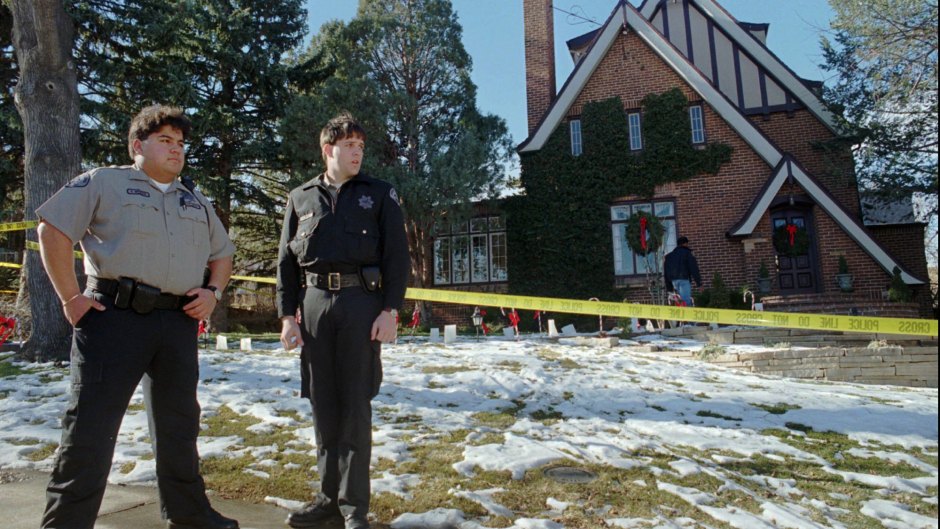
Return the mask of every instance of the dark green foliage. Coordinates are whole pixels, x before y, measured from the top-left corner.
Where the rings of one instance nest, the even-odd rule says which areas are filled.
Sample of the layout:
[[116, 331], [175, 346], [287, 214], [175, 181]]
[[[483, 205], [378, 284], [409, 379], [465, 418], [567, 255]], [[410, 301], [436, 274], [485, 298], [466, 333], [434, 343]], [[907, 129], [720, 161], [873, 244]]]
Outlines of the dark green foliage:
[[646, 151], [631, 154], [623, 103], [617, 98], [585, 104], [581, 115], [583, 155], [571, 156], [569, 128], [563, 125], [557, 128], [539, 152], [522, 154], [521, 158], [524, 195], [507, 200], [509, 269], [522, 272], [511, 275], [512, 293], [583, 299], [622, 300], [625, 295], [614, 288], [610, 222], [610, 205], [616, 198], [631, 195], [650, 197], [659, 184], [687, 179], [705, 172], [716, 172], [721, 164], [730, 158], [730, 146], [710, 145], [702, 151], [692, 148], [686, 98], [676, 89], [660, 95], [651, 94], [644, 99], [644, 130]]
[[[662, 223], [658, 218], [650, 213], [641, 211], [631, 216], [626, 223], [626, 236], [627, 242], [637, 255], [646, 255], [653, 253], [660, 248], [664, 240], [665, 232], [665, 228]], [[645, 236], [646, 248], [643, 248], [643, 241], [641, 235], [641, 231], [646, 232]], [[645, 229], [641, 230], [641, 228], [645, 223]]]
[[725, 284], [720, 272], [715, 272], [713, 275], [710, 288], [708, 289], [709, 293], [709, 298], [707, 306], [713, 308], [732, 308], [732, 293]]
[[758, 272], [758, 277], [762, 279], [768, 279], [770, 276], [768, 268], [765, 261], [762, 259]]
[[320, 168], [319, 151], [305, 146], [316, 141], [311, 132], [319, 130], [328, 118], [343, 110], [352, 111], [368, 133], [364, 170], [394, 184], [405, 212], [416, 287], [432, 283], [432, 253], [424, 243], [431, 241], [431, 228], [440, 220], [457, 221], [468, 216], [475, 200], [494, 197], [509, 184], [505, 167], [512, 157], [512, 143], [503, 119], [480, 113], [476, 107], [476, 88], [471, 79], [472, 62], [461, 41], [462, 31], [449, 0], [362, 0], [353, 21], [326, 23], [311, 44], [310, 55], [332, 75], [316, 90], [305, 93], [294, 104], [281, 130], [286, 142], [283, 153], [296, 173], [311, 177]]
[[810, 243], [809, 236], [806, 229], [801, 226], [797, 226], [794, 234], [792, 246], [790, 243], [790, 235], [787, 229], [789, 225], [783, 225], [776, 228], [773, 232], [773, 244], [778, 254], [794, 257], [808, 254]]
[[834, 43], [824, 38], [824, 68], [834, 74], [834, 80], [826, 83], [824, 96], [841, 128], [849, 138], [856, 162], [856, 170], [861, 187], [866, 193], [890, 202], [899, 199], [910, 200], [911, 195], [920, 195], [922, 219], [937, 218], [938, 158], [937, 128], [938, 124], [938, 36], [937, 31], [938, 5], [936, 1], [898, 0], [829, 0], [835, 15], [831, 23]]
[[652, 196], [655, 186], [663, 183], [684, 181], [700, 174], [716, 174], [722, 163], [730, 159], [731, 148], [723, 144], [709, 144], [702, 150], [694, 148], [691, 142], [691, 132], [688, 113], [688, 100], [679, 89], [672, 89], [661, 94], [649, 94], [642, 100], [644, 149], [641, 160], [641, 180], [637, 189], [631, 193], [643, 196]]
[[327, 74], [309, 63], [283, 60], [301, 44], [306, 28], [306, 15], [302, 0], [271, 2], [264, 0], [210, 0], [164, 3], [99, 0], [84, 0], [68, 3], [78, 31], [75, 54], [79, 65], [83, 120], [82, 141], [84, 161], [92, 165], [131, 164], [127, 148], [127, 131], [130, 119], [146, 104], [161, 103], [184, 107], [195, 125], [188, 140], [186, 174], [194, 178], [201, 191], [211, 198], [222, 221], [237, 232], [239, 239], [236, 270], [251, 269], [253, 274], [271, 274], [279, 232], [275, 219], [286, 191], [281, 184], [284, 163], [278, 152], [281, 139], [276, 128], [291, 99], [290, 87], [307, 87]]
[[[15, 191], [23, 188], [23, 158], [25, 151], [22, 124], [14, 103], [13, 92], [18, 76], [12, 44], [12, 14], [5, 5], [0, 4], [0, 205], [0, 214], [13, 210], [22, 208], [22, 194]], [[0, 222], [11, 220], [5, 216], [1, 216]], [[0, 238], [0, 246], [5, 245]]]
[[726, 308], [734, 310], [751, 310], [750, 297], [745, 298], [746, 286], [738, 287], [732, 290], [725, 286], [722, 279], [722, 284], [717, 292], [719, 305], [715, 305], [713, 301], [713, 297], [716, 292], [713, 286], [693, 293], [694, 302], [696, 307]]
[[844, 255], [840, 255], [838, 259], [838, 274], [848, 274], [849, 270], [847, 261]]
[[901, 275], [901, 271], [898, 267], [894, 267], [893, 274], [888, 292], [889, 294], [889, 300], [893, 302], [910, 302], [913, 298], [913, 294], [910, 286], [905, 283]]

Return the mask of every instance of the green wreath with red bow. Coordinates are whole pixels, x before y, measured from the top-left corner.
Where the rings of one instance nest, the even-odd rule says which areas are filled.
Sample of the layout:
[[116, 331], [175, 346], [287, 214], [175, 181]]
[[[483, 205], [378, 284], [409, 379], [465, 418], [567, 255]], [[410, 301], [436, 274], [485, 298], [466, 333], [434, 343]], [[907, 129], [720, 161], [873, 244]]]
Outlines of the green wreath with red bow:
[[778, 227], [774, 230], [773, 237], [773, 241], [776, 252], [780, 255], [790, 257], [794, 257], [808, 254], [810, 241], [809, 236], [805, 227], [792, 224], [786, 224]]
[[638, 255], [645, 256], [659, 249], [662, 245], [665, 234], [665, 228], [662, 223], [657, 217], [646, 212], [641, 211], [633, 214], [627, 219], [625, 231], [626, 241], [630, 248]]

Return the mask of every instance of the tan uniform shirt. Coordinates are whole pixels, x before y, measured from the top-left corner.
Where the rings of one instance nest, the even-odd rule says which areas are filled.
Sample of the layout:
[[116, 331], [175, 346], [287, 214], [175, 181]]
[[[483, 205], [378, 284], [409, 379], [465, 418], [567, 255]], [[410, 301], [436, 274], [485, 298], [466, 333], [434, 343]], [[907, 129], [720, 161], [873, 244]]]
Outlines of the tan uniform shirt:
[[208, 262], [233, 255], [235, 248], [208, 200], [199, 193], [192, 194], [178, 181], [174, 181], [165, 193], [159, 190], [145, 173], [132, 166], [94, 169], [75, 178], [36, 210], [38, 216], [64, 233], [74, 242], [80, 242], [84, 255], [84, 271], [88, 275], [112, 279], [130, 277], [159, 288], [166, 293], [181, 295], [193, 288], [201, 286], [205, 267]]

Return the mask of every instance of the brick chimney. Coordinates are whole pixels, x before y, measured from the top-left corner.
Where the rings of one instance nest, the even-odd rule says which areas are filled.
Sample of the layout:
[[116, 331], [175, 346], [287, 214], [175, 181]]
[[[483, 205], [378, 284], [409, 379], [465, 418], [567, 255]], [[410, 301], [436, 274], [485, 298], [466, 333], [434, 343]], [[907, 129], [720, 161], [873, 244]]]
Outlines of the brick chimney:
[[543, 116], [547, 111], [556, 94], [555, 64], [554, 57], [553, 0], [523, 0], [523, 12], [524, 20], [526, 85], [528, 130], [531, 135]]

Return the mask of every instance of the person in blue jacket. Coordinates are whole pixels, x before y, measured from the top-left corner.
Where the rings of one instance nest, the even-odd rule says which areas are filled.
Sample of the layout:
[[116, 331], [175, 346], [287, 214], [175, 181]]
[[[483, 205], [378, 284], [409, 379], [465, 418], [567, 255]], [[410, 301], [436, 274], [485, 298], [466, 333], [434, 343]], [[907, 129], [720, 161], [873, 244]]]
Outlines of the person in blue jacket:
[[687, 237], [682, 236], [677, 239], [678, 246], [671, 252], [665, 256], [664, 269], [665, 283], [667, 288], [676, 292], [687, 306], [693, 306], [691, 284], [693, 280], [698, 288], [702, 283], [697, 261], [688, 245], [689, 241]]

